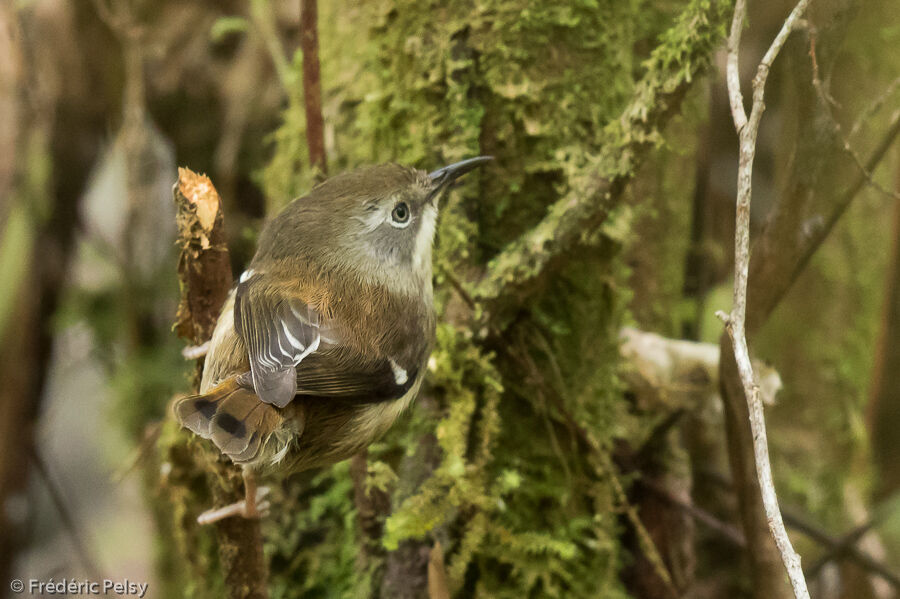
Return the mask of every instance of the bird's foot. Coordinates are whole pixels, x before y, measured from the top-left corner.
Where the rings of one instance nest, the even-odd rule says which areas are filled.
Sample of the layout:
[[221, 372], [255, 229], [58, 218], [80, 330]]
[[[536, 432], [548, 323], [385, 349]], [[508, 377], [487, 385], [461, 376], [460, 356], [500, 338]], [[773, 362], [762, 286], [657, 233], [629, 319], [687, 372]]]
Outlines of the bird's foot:
[[265, 498], [271, 490], [267, 487], [259, 487], [251, 497], [248, 492], [248, 497], [242, 500], [221, 508], [213, 509], [207, 511], [200, 515], [197, 520], [200, 525], [208, 525], [230, 517], [237, 516], [249, 519], [260, 518], [267, 515], [271, 504]]

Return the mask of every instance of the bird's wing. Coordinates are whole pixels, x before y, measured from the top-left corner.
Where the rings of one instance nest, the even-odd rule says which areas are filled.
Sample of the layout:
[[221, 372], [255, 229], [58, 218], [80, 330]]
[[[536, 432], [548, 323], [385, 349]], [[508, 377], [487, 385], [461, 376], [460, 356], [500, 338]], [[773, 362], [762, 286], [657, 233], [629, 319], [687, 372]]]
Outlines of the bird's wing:
[[234, 318], [235, 328], [248, 350], [253, 388], [262, 401], [283, 408], [298, 394], [310, 397], [332, 398], [362, 403], [380, 402], [402, 397], [413, 385], [418, 374], [418, 363], [401, 363], [388, 356], [362, 356], [343, 344], [333, 323], [301, 297], [269, 284], [263, 274], [243, 278], [238, 285], [235, 296]]
[[262, 401], [283, 408], [294, 398], [297, 388], [296, 367], [311, 354], [318, 350], [328, 327], [317, 310], [301, 299], [283, 291], [279, 287], [271, 285], [264, 274], [254, 274], [249, 270], [241, 279], [235, 292], [234, 318], [235, 330], [247, 346], [254, 390]]
[[297, 394], [302, 396], [340, 399], [344, 401], [356, 403], [375, 403], [397, 399], [404, 396], [414, 384], [418, 375], [418, 365], [412, 364], [405, 367], [391, 358], [378, 358], [364, 362], [360, 360], [347, 360], [338, 352], [325, 352], [312, 356], [297, 367]]

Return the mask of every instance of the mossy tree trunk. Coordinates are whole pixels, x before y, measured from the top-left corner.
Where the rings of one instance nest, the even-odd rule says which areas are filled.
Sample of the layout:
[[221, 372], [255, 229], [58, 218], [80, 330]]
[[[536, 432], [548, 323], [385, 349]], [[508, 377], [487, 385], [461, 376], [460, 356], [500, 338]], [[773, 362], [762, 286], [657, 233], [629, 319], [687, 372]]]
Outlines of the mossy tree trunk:
[[[388, 159], [429, 169], [473, 155], [490, 154], [497, 160], [451, 195], [443, 206], [436, 250], [436, 300], [441, 318], [427, 385], [417, 407], [368, 453], [367, 485], [390, 498], [389, 505], [353, 491], [348, 464], [291, 478], [273, 499], [273, 515], [263, 523], [273, 596], [427, 597], [624, 596], [629, 592], [621, 574], [630, 550], [646, 556], [661, 596], [677, 596], [691, 574], [674, 576], [630, 506], [611, 450], [616, 437], [640, 447], [656, 420], [634, 414], [617, 377], [618, 330], [625, 312], [627, 271], [620, 258], [632, 217], [623, 195], [644, 157], [662, 141], [662, 128], [678, 109], [722, 37], [730, 3], [694, 1], [649, 8], [634, 3], [578, 4], [502, 2], [432, 6], [414, 2], [376, 3], [352, 10], [340, 4], [322, 4], [319, 23], [325, 120], [329, 125], [331, 171]], [[271, 212], [305, 190], [313, 179], [304, 145], [302, 93], [291, 89], [282, 127], [275, 134], [275, 154], [262, 176]], [[635, 528], [636, 544], [626, 546], [622, 530]], [[198, 511], [206, 506], [180, 503], [177, 513]], [[187, 539], [203, 539], [205, 531], [188, 529]]]

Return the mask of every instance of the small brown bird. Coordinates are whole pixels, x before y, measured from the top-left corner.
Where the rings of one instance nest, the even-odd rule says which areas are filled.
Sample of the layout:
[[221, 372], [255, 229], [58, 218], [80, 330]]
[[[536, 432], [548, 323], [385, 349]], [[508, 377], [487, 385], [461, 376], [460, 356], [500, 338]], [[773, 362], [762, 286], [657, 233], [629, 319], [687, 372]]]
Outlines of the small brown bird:
[[224, 305], [206, 355], [200, 394], [177, 401], [175, 412], [182, 425], [212, 442], [244, 470], [246, 500], [202, 514], [198, 521], [208, 523], [234, 515], [258, 517], [262, 498], [256, 487], [256, 474], [290, 473], [340, 462], [365, 448], [386, 431], [418, 394], [434, 342], [435, 318], [432, 302], [432, 248], [439, 198], [452, 181], [491, 158], [478, 156], [428, 173], [395, 164], [385, 164], [338, 175], [316, 186], [308, 195], [293, 201], [263, 228], [256, 255]]

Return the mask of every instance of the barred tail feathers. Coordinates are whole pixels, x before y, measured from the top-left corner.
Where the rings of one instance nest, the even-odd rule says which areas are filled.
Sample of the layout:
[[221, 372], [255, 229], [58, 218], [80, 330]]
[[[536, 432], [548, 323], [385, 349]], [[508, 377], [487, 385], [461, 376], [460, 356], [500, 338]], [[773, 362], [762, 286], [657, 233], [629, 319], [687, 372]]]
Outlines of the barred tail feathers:
[[236, 381], [236, 377], [232, 377], [203, 394], [186, 397], [177, 401], [174, 407], [175, 416], [182, 425], [200, 436], [212, 440], [219, 449], [236, 463], [247, 463], [255, 459], [264, 440], [281, 425], [283, 418], [278, 409], [261, 401], [253, 390], [240, 386]]

